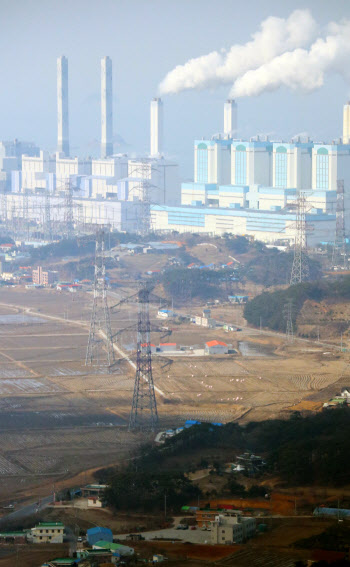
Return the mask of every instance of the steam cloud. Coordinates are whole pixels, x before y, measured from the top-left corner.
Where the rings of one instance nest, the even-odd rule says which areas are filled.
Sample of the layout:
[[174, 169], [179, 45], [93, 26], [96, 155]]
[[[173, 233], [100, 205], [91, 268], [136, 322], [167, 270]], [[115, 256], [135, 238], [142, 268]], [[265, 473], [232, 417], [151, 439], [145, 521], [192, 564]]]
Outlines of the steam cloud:
[[326, 73], [333, 72], [342, 74], [346, 79], [350, 79], [347, 62], [350, 56], [350, 22], [331, 23], [327, 26], [325, 35], [321, 33], [309, 10], [294, 10], [287, 19], [270, 17], [261, 23], [259, 31], [252, 35], [252, 40], [243, 45], [234, 45], [228, 50], [214, 51], [207, 55], [190, 60], [183, 65], [179, 65], [169, 72], [159, 86], [160, 94], [173, 94], [190, 89], [201, 89], [226, 84], [232, 84], [230, 96], [235, 97], [252, 96], [284, 86], [309, 92], [323, 86]]

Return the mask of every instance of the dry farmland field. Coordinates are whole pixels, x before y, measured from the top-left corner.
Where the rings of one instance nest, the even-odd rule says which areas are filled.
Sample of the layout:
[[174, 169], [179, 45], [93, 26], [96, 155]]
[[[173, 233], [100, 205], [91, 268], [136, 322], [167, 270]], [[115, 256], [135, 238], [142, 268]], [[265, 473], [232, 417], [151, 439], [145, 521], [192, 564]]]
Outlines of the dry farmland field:
[[[103, 367], [84, 366], [91, 304], [91, 292], [73, 294], [43, 289], [27, 289], [17, 287], [0, 289], [0, 503], [15, 493], [19, 499], [35, 487], [51, 487], [52, 483], [75, 475], [80, 471], [110, 464], [128, 458], [141, 437], [127, 430], [135, 370], [127, 360], [119, 359], [113, 374], [108, 374]], [[153, 371], [161, 427], [180, 425], [188, 418], [218, 422], [258, 420], [284, 415], [293, 409], [317, 409], [343, 385], [348, 385], [346, 355], [320, 345], [297, 341], [288, 348], [281, 337], [260, 335], [247, 329], [239, 333], [230, 333], [183, 324], [172, 326], [172, 336], [164, 339], [160, 333], [153, 333], [151, 342], [169, 341], [201, 349], [207, 340], [216, 339], [231, 343], [237, 354], [206, 356], [195, 350], [181, 354], [153, 357]], [[128, 327], [129, 331], [118, 336], [119, 347], [133, 360], [136, 333], [132, 328], [136, 314], [136, 304], [125, 304], [111, 316], [113, 331]], [[111, 295], [111, 305], [126, 295], [127, 289]], [[155, 319], [156, 305], [151, 310], [151, 319], [159, 325], [172, 325]]]

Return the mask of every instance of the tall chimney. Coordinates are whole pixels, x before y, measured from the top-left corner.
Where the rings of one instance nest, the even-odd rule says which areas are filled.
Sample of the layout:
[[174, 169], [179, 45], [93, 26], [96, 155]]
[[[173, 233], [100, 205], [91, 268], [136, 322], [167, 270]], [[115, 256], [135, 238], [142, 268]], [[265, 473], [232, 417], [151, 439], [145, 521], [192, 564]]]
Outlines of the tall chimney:
[[163, 104], [160, 98], [155, 98], [151, 100], [150, 115], [150, 152], [151, 156], [158, 156], [162, 153], [163, 147]]
[[345, 144], [349, 144], [350, 142], [350, 101], [349, 101], [344, 105], [343, 112], [343, 143]]
[[101, 59], [101, 158], [105, 158], [109, 156], [113, 155], [113, 105], [112, 66], [112, 60], [107, 55]]
[[230, 99], [224, 103], [224, 133], [228, 138], [232, 138], [236, 135], [237, 131], [237, 105], [234, 100]]
[[57, 145], [57, 150], [68, 157], [69, 155], [69, 125], [68, 102], [68, 59], [64, 56], [62, 56], [57, 59], [57, 108], [58, 112], [57, 119], [58, 132]]

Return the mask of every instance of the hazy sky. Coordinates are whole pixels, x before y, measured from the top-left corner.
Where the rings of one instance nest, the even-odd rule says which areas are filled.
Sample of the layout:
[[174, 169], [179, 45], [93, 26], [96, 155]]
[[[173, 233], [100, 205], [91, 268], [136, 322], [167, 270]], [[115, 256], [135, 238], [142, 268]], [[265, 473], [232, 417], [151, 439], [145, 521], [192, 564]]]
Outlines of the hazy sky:
[[[56, 145], [56, 57], [65, 54], [69, 60], [69, 98], [71, 153], [79, 155], [98, 155], [100, 131], [100, 56], [109, 55], [113, 61], [114, 83], [114, 132], [126, 141], [121, 151], [141, 152], [149, 150], [149, 103], [167, 72], [190, 59], [239, 43], [245, 43], [258, 28], [261, 21], [271, 15], [286, 17], [296, 8], [309, 8], [320, 25], [350, 17], [350, 0], [344, 0], [277, 0], [66, 0], [0, 0], [0, 66], [1, 74], [0, 103], [0, 139], [16, 138], [36, 141], [39, 145], [53, 151]], [[239, 136], [246, 137], [261, 133], [269, 133], [275, 138], [289, 139], [294, 133], [307, 132], [314, 140], [330, 140], [342, 134], [342, 105], [350, 97], [350, 88], [340, 76], [328, 76], [324, 87], [310, 94], [289, 91], [285, 88], [258, 96], [239, 99]], [[164, 97], [165, 145], [169, 155], [178, 159], [185, 177], [192, 177], [193, 140], [222, 130], [224, 101], [230, 90], [230, 85], [210, 90], [190, 91]]]

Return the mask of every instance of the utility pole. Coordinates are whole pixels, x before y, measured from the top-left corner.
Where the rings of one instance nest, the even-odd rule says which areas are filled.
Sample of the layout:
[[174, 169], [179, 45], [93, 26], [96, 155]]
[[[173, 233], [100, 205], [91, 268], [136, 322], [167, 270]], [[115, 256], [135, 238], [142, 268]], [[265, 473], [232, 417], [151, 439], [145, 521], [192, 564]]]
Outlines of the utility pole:
[[308, 280], [309, 276], [309, 269], [307, 249], [306, 228], [306, 199], [304, 193], [300, 192], [296, 205], [296, 224], [295, 231], [294, 254], [293, 262], [290, 281], [290, 285], [294, 285]]
[[348, 268], [348, 264], [346, 247], [345, 226], [345, 219], [344, 188], [344, 180], [337, 180], [337, 189], [336, 212], [336, 224], [335, 239], [332, 254], [332, 267], [339, 266], [343, 267], [346, 271]]
[[132, 405], [129, 424], [129, 430], [140, 429], [146, 429], [155, 430], [158, 423], [158, 416], [152, 372], [150, 334], [149, 303], [150, 290], [143, 286], [138, 293], [138, 310], [137, 343], [136, 371]]
[[293, 319], [292, 321], [292, 309], [293, 307], [292, 300], [290, 300], [285, 304], [285, 308], [286, 330], [286, 334], [287, 342], [292, 343], [294, 340]]
[[[115, 363], [115, 358], [111, 328], [110, 317], [110, 313], [107, 300], [107, 289], [105, 265], [105, 232], [99, 229], [96, 236], [95, 263], [95, 269], [93, 295], [93, 301], [91, 318], [89, 336], [86, 354], [85, 365], [99, 364], [101, 360], [105, 360], [107, 354], [107, 365], [110, 369], [111, 365]], [[102, 359], [99, 358], [103, 355]]]

